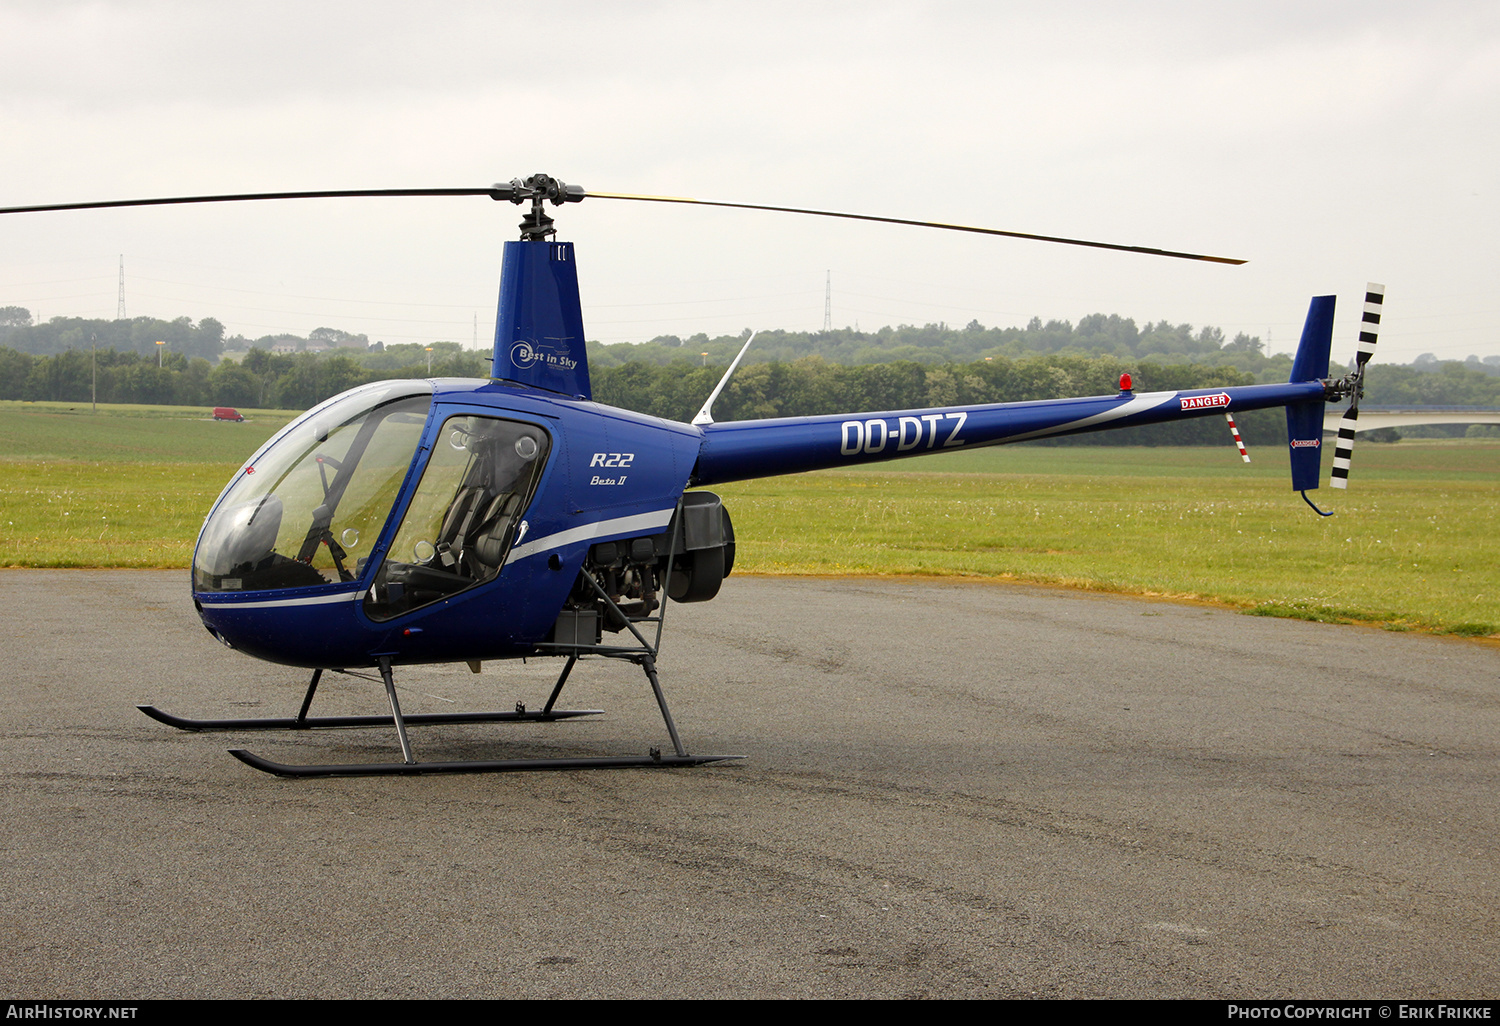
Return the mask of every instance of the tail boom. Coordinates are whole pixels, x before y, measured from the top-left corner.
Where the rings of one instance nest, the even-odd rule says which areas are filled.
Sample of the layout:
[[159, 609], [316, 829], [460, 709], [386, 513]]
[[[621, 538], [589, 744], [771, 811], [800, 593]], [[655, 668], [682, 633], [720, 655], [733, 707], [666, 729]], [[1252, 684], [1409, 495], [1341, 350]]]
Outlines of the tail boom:
[[[886, 461], [948, 451], [1275, 407], [1286, 407], [1294, 489], [1304, 491], [1319, 487], [1324, 404], [1333, 396], [1328, 378], [1335, 296], [1313, 297], [1288, 383], [1135, 394], [1124, 378], [1118, 395], [1027, 402], [752, 421], [702, 425], [703, 441], [691, 483], [703, 485]], [[1378, 325], [1381, 286], [1371, 286], [1366, 305], [1366, 320]], [[1373, 347], [1373, 326], [1365, 327]], [[1362, 359], [1367, 347], [1361, 334]]]
[[1246, 410], [1315, 403], [1321, 412], [1325, 389], [1320, 380], [1297, 383], [1257, 385], [1011, 403], [723, 423], [703, 426], [703, 446], [692, 480], [703, 485], [915, 457], [940, 452], [1173, 421]]

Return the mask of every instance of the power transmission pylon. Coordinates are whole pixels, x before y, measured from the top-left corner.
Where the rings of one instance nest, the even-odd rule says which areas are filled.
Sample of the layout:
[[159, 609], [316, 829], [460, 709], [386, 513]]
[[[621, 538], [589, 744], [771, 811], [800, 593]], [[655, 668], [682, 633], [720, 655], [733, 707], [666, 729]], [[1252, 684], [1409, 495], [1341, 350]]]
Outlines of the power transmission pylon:
[[116, 320], [126, 320], [125, 284], [123, 262], [123, 254], [120, 254], [119, 261], [118, 296]]
[[825, 305], [823, 329], [826, 332], [831, 330], [831, 270], [826, 271], [825, 288]]

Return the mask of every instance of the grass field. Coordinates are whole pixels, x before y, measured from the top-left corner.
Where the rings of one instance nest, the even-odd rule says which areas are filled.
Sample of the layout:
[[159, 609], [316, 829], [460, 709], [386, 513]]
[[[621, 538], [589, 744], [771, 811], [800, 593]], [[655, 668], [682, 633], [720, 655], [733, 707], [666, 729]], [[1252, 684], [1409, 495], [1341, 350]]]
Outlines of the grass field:
[[745, 570], [777, 573], [954, 575], [997, 578], [1223, 603], [1265, 614], [1482, 635], [1500, 630], [1500, 576], [1494, 536], [1500, 517], [1500, 445], [1463, 442], [1366, 447], [1356, 454], [1356, 485], [1347, 495], [1323, 488], [1314, 497], [1337, 515], [1320, 519], [1290, 490], [1280, 451], [1247, 468], [1234, 454], [1211, 449], [1003, 448], [961, 454], [944, 472], [834, 472], [735, 484], [720, 489], [735, 518]]
[[[1464, 439], [1360, 446], [1351, 492], [1321, 489], [1314, 498], [1337, 515], [1319, 519], [1289, 488], [1284, 453], [1261, 451], [1247, 467], [1228, 444], [1221, 448], [1004, 447], [938, 455], [877, 470], [825, 472], [722, 486], [739, 538], [736, 573], [930, 575], [1022, 581], [1220, 603], [1264, 614], [1481, 636], [1500, 632], [1500, 568], [1494, 531], [1500, 520], [1500, 441]], [[0, 403], [0, 566], [187, 567], [201, 519], [234, 469], [291, 416], [284, 411], [247, 411], [245, 424], [215, 423], [201, 410], [157, 415], [148, 408], [62, 408]]]
[[238, 467], [257, 447], [298, 414], [282, 410], [241, 410], [246, 422], [214, 422], [208, 408], [100, 404], [98, 417], [90, 414], [89, 404], [0, 402], [0, 460], [63, 460], [188, 463], [210, 462]]

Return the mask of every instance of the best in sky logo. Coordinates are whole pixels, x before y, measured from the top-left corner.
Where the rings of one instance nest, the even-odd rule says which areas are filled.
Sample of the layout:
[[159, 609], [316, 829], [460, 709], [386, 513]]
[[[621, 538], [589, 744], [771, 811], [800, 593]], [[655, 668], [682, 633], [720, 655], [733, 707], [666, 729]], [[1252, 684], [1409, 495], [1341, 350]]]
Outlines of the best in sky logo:
[[537, 343], [523, 340], [515, 344], [510, 351], [510, 358], [513, 365], [519, 368], [526, 368], [536, 365], [559, 367], [564, 370], [571, 370], [577, 366], [577, 361], [566, 354]]

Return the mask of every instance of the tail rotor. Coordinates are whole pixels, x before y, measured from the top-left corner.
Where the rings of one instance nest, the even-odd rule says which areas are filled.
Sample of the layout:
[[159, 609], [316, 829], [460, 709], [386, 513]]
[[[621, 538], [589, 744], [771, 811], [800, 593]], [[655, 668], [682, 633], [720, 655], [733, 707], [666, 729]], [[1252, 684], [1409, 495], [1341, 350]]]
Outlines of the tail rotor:
[[1357, 430], [1358, 406], [1363, 394], [1363, 383], [1367, 365], [1375, 350], [1382, 313], [1385, 287], [1380, 284], [1368, 283], [1357, 346], [1355, 371], [1335, 384], [1339, 397], [1350, 396], [1350, 405], [1340, 422], [1330, 480], [1331, 487], [1347, 489], [1354, 438]]

